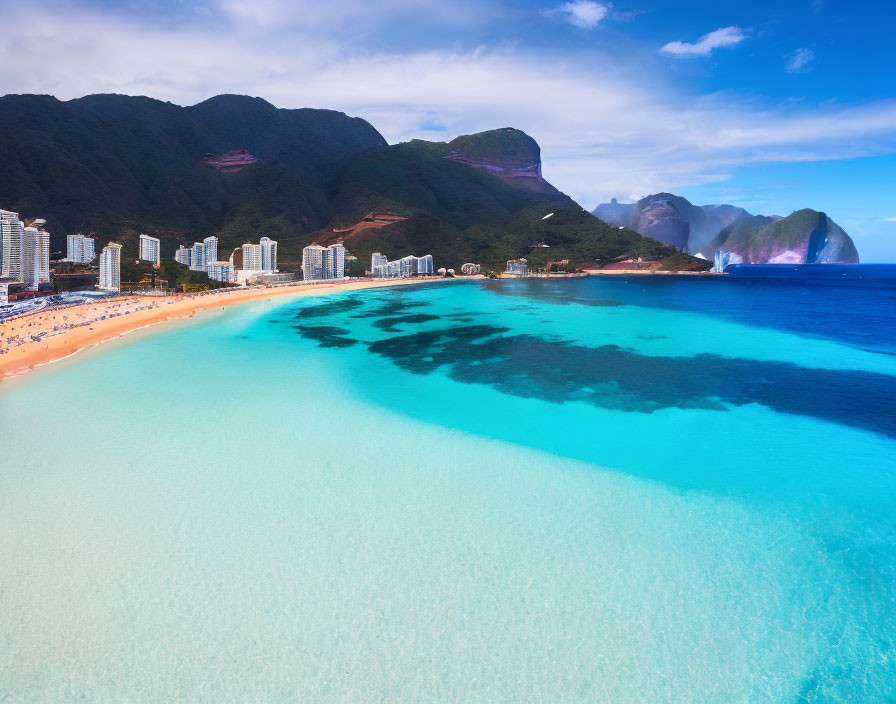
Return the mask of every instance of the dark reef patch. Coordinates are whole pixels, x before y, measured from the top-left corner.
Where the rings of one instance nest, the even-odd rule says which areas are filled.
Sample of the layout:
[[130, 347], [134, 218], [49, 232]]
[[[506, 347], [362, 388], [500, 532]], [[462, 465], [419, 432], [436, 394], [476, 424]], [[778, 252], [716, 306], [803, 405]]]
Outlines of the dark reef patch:
[[388, 332], [400, 332], [399, 326], [417, 324], [439, 319], [439, 316], [422, 313], [400, 316], [380, 318], [373, 322], [373, 326]]
[[592, 348], [557, 339], [547, 339], [530, 335], [503, 335], [510, 329], [486, 325], [474, 325], [396, 336], [368, 344], [370, 350], [412, 373], [429, 374], [443, 367], [450, 377], [462, 383], [487, 385], [503, 393], [555, 403], [578, 401], [609, 409], [648, 413], [666, 408], [725, 410], [725, 405], [761, 404], [778, 412], [813, 417], [896, 437], [896, 384], [891, 376], [856, 370], [811, 369], [784, 362], [762, 361], [705, 354], [688, 357], [647, 356], [613, 345]]
[[296, 319], [318, 317], [324, 317], [348, 312], [358, 307], [364, 305], [362, 301], [356, 298], [348, 298], [311, 306], [300, 309], [296, 314]]
[[346, 329], [334, 326], [319, 326], [297, 325], [293, 328], [297, 330], [303, 337], [317, 341], [320, 347], [335, 348], [339, 348], [348, 347], [358, 343], [358, 340], [352, 339], [344, 336], [350, 331]]

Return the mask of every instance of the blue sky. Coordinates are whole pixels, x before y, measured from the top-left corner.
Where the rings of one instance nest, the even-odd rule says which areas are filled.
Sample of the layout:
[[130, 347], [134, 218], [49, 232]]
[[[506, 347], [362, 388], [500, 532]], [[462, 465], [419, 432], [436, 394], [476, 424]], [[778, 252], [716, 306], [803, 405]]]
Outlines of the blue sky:
[[283, 0], [124, 0], [33, 0], [4, 8], [5, 31], [0, 39], [0, 84], [6, 92], [50, 93], [62, 99], [98, 92], [137, 93], [188, 105], [224, 91], [262, 96], [280, 107], [328, 107], [366, 118], [392, 143], [418, 137], [436, 140], [508, 124], [525, 130], [542, 144], [544, 176], [587, 208], [612, 197], [628, 200], [662, 190], [677, 192], [699, 203], [733, 202], [755, 212], [785, 214], [806, 206], [826, 211], [853, 236], [864, 261], [896, 261], [896, 5], [892, 2], [820, 0], [729, 2], [639, 0], [546, 2], [400, 0], [307, 2]]

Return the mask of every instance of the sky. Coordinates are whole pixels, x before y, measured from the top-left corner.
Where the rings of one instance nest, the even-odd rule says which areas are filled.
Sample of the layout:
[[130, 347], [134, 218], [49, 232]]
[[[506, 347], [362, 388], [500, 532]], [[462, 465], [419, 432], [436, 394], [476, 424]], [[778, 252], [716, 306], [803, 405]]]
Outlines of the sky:
[[664, 190], [680, 194], [699, 204], [729, 202], [755, 213], [786, 215], [805, 206], [826, 212], [853, 237], [863, 262], [896, 260], [896, 0], [753, 0], [739, 3], [698, 0], [535, 1], [531, 0], [330, 0], [323, 2], [276, 0], [30, 0], [0, 0], [5, 30], [0, 36], [0, 86], [5, 93], [48, 93], [64, 100], [94, 93], [145, 95], [187, 106], [223, 92], [259, 96], [280, 107], [334, 108], [369, 120], [391, 144], [415, 138], [447, 141], [458, 135], [511, 125], [527, 132], [541, 144], [544, 177], [588, 209], [614, 196], [624, 202]]

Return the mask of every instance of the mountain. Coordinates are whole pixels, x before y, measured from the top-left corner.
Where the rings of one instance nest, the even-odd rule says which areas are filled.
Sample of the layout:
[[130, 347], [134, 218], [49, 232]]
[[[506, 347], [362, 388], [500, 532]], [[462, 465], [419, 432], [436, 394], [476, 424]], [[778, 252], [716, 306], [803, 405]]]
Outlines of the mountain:
[[[124, 243], [126, 258], [136, 254], [137, 234], [144, 232], [161, 238], [163, 257], [171, 257], [177, 245], [217, 234], [221, 255], [244, 242], [266, 235], [278, 240], [281, 267], [296, 270], [304, 245], [344, 238], [350, 251], [359, 257], [355, 272], [376, 249], [390, 255], [433, 253], [438, 266], [458, 268], [466, 261], [478, 262], [488, 269], [503, 269], [506, 259], [525, 256], [537, 265], [567, 257], [583, 264], [629, 256], [660, 260], [670, 267], [704, 266], [649, 238], [600, 222], [542, 178], [540, 147], [529, 135], [510, 127], [459, 137], [447, 143], [419, 141], [389, 146], [371, 124], [335, 111], [310, 109], [283, 110], [257, 98], [224, 94], [187, 108], [141, 96], [95, 95], [68, 101], [37, 95], [9, 95], [0, 100], [0, 206], [20, 212], [23, 217], [46, 217], [55, 248], [63, 248], [65, 234], [80, 231]], [[364, 216], [391, 210], [392, 217]]]
[[846, 233], [824, 213], [805, 208], [784, 218], [768, 218], [763, 225], [761, 215], [743, 223], [739, 222], [723, 231], [718, 238], [719, 249], [732, 253], [731, 262], [764, 263], [859, 263], [858, 253], [852, 241]]
[[[670, 245], [707, 258], [720, 249], [733, 252], [746, 263], [789, 262], [799, 260], [803, 262], [828, 262], [853, 263], [858, 261], [858, 255], [850, 237], [824, 214], [810, 210], [800, 211], [788, 217], [753, 215], [742, 208], [726, 204], [697, 206], [682, 197], [667, 193], [659, 193], [642, 199], [632, 204], [620, 204], [616, 199], [597, 206], [591, 213], [608, 223], [626, 227]], [[828, 244], [819, 246], [817, 237], [828, 237]], [[781, 226], [771, 227], [785, 220], [789, 221]]]
[[[167, 255], [181, 238], [207, 236], [237, 219], [277, 234], [309, 232], [326, 223], [332, 212], [323, 188], [327, 167], [360, 150], [386, 144], [381, 135], [367, 122], [331, 110], [281, 110], [258, 98], [222, 95], [187, 108], [147, 98], [116, 95], [95, 95], [64, 102], [47, 95], [8, 95], [0, 99], [0, 154], [5, 168], [0, 169], [0, 203], [29, 217], [45, 216], [56, 247], [62, 246], [66, 232], [95, 231], [104, 236], [120, 238], [139, 230], [163, 237]], [[228, 172], [202, 160], [243, 149], [257, 160], [238, 172]]]

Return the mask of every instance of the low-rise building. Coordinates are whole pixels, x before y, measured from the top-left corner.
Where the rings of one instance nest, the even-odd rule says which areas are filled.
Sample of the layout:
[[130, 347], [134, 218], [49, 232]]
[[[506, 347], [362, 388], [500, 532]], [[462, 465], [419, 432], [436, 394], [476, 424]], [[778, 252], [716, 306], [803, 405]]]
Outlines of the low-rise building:
[[512, 276], [527, 276], [529, 273], [528, 261], [524, 258], [513, 260], [508, 260], [506, 267], [506, 274]]
[[236, 281], [236, 274], [233, 265], [228, 261], [217, 261], [207, 264], [205, 270], [209, 277], [209, 279], [221, 282], [232, 283]]
[[371, 261], [373, 277], [382, 279], [399, 278], [404, 278], [433, 275], [434, 271], [432, 255], [425, 255], [421, 257], [410, 255], [394, 261], [388, 261], [381, 253], [374, 253]]

